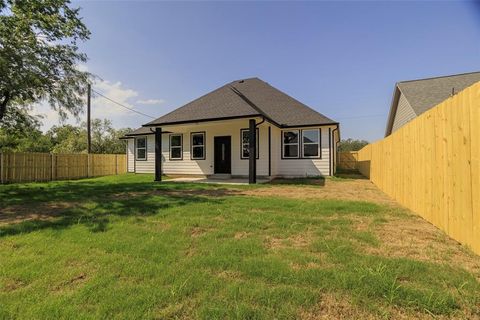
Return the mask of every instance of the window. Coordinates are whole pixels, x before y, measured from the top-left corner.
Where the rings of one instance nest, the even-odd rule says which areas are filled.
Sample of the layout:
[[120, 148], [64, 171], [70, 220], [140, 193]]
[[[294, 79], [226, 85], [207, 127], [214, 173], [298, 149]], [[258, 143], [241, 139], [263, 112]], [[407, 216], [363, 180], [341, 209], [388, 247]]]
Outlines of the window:
[[193, 132], [195, 133], [191, 133], [191, 159], [194, 160], [204, 160], [205, 158], [205, 133], [203, 132]]
[[[241, 159], [248, 159], [249, 157], [249, 129], [241, 129]], [[260, 129], [256, 128], [256, 159], [259, 159], [259, 130]]]
[[302, 156], [305, 158], [316, 158], [320, 157], [320, 130], [318, 129], [313, 129], [309, 130], [302, 130]]
[[282, 143], [283, 141], [282, 148], [283, 148], [282, 152], [283, 158], [299, 158], [299, 131], [297, 130], [291, 130], [289, 131], [282, 131]]
[[170, 159], [173, 160], [179, 160], [183, 159], [182, 134], [171, 134], [170, 137]]
[[146, 144], [146, 137], [139, 137], [141, 138], [136, 138], [136, 151], [135, 156], [136, 154], [136, 160], [145, 160], [147, 159]]

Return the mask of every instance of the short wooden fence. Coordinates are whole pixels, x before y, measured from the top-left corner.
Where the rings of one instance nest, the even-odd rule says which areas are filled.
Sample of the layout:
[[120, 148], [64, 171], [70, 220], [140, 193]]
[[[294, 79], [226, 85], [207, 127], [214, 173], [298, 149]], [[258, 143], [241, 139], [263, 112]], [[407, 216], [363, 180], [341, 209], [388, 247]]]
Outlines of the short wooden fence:
[[337, 168], [343, 170], [357, 170], [358, 168], [357, 169], [358, 152], [356, 151], [344, 151], [342, 152], [338, 152], [338, 156], [337, 160], [338, 160], [337, 164]]
[[122, 154], [64, 154], [42, 153], [0, 153], [0, 183], [32, 182], [77, 179], [91, 177], [121, 174], [127, 172], [126, 155]]
[[458, 241], [471, 247], [476, 253], [480, 254], [480, 81], [462, 91], [422, 114], [384, 139], [368, 145], [358, 152], [357, 169], [382, 190], [401, 204], [414, 211]]

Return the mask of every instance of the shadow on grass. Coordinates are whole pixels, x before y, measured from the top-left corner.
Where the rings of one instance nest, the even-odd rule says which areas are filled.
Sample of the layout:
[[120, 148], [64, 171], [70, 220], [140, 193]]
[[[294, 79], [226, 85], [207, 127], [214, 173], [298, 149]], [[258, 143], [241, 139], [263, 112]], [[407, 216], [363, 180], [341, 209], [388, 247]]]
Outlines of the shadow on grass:
[[235, 195], [236, 191], [223, 188], [215, 188], [192, 184], [187, 184], [140, 182], [104, 183], [100, 180], [84, 181], [2, 186], [0, 197], [1, 206], [0, 211], [0, 222], [7, 223], [0, 227], [0, 237], [32, 232], [44, 229], [50, 229], [57, 230], [80, 224], [87, 226], [93, 232], [101, 232], [107, 230], [111, 217], [146, 216], [155, 215], [167, 209], [191, 204], [207, 202], [212, 203], [221, 203], [224, 196]]
[[287, 178], [289, 179], [282, 178], [278, 178], [271, 181], [270, 184], [275, 185], [281, 184], [284, 185], [298, 185], [303, 186], [301, 185], [318, 186], [325, 186], [325, 177], [321, 176], [316, 177], [294, 178]]

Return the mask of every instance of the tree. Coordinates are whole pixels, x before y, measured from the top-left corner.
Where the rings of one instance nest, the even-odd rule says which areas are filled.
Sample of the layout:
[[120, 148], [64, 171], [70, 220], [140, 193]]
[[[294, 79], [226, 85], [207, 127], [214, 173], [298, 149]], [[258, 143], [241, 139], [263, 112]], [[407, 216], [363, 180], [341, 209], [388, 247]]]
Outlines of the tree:
[[33, 152], [49, 152], [52, 146], [51, 140], [40, 132], [40, 123], [38, 117], [30, 115], [23, 110], [13, 109], [14, 108], [8, 110], [2, 123], [0, 123], [0, 151]]
[[339, 146], [339, 151], [357, 151], [361, 149], [365, 146], [369, 144], [369, 142], [365, 140], [361, 140], [353, 139], [350, 138], [345, 140], [341, 140]]
[[[2, 123], [9, 109], [22, 110], [36, 102], [47, 101], [54, 110], [58, 111], [61, 118], [66, 118], [67, 112], [77, 117], [82, 111], [83, 99], [80, 97], [86, 93], [86, 85], [91, 75], [87, 72], [80, 71], [77, 67], [80, 63], [86, 62], [87, 56], [78, 50], [77, 41], [86, 41], [89, 37], [90, 33], [79, 17], [79, 9], [70, 9], [68, 0], [0, 0], [0, 123]], [[10, 115], [19, 114], [11, 111]]]
[[52, 143], [51, 152], [58, 153], [85, 153], [87, 149], [87, 144], [86, 139], [87, 134], [86, 131], [79, 127], [71, 125], [64, 125], [60, 126], [54, 126], [45, 134]]

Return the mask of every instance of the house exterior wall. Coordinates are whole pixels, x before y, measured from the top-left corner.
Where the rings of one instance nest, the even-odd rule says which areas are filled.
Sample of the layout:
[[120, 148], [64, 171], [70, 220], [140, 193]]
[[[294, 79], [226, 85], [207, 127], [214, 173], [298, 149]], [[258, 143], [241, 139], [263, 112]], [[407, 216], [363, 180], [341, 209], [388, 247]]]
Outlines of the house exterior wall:
[[407, 100], [403, 94], [401, 92], [398, 102], [397, 109], [395, 114], [394, 121], [392, 127], [392, 133], [413, 119], [417, 117], [417, 116]]
[[135, 161], [134, 146], [135, 140], [133, 139], [128, 139], [127, 142], [127, 172], [135, 172]]
[[[248, 176], [248, 159], [241, 159], [241, 129], [248, 129], [248, 119], [239, 119], [220, 122], [202, 123], [191, 125], [166, 126], [162, 128], [162, 172], [167, 175], [214, 175], [214, 136], [231, 136], [231, 160], [232, 176]], [[281, 138], [282, 130], [267, 122], [259, 124], [259, 156], [257, 160], [257, 176], [269, 176], [269, 170], [268, 131], [270, 126], [271, 140], [271, 176], [285, 177], [326, 176], [330, 174], [330, 164], [329, 133], [335, 126], [327, 126], [321, 127], [321, 159], [282, 159], [282, 142]], [[147, 135], [147, 160], [142, 161], [136, 160], [134, 165], [136, 173], [155, 173], [155, 135]], [[204, 160], [192, 160], [190, 153], [191, 136], [192, 132], [205, 132], [206, 147]], [[171, 134], [182, 134], [183, 148], [182, 152], [183, 160], [170, 159], [170, 145], [169, 140]], [[132, 161], [134, 156], [134, 139], [129, 139], [129, 151], [132, 146], [131, 157]], [[310, 127], [308, 128], [291, 128], [295, 130], [318, 128], [320, 127]], [[333, 144], [333, 138], [330, 143]]]
[[272, 128], [272, 135], [276, 138], [271, 140], [275, 147], [272, 151], [272, 159], [275, 163], [275, 168], [273, 172], [274, 176], [290, 178], [289, 177], [325, 176], [330, 175], [330, 164], [331, 166], [330, 149], [333, 146], [332, 141], [329, 141], [331, 137], [331, 132], [336, 126], [323, 126], [321, 127], [290, 128], [287, 130], [296, 130], [319, 129], [321, 130], [321, 158], [297, 159], [282, 159], [282, 145], [281, 141], [282, 137], [282, 131], [288, 129], [282, 129], [275, 127]]

